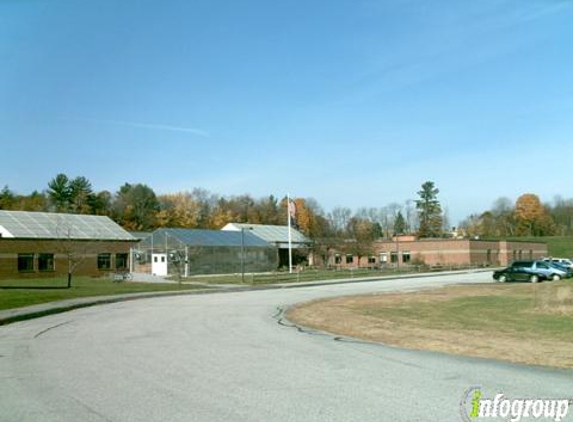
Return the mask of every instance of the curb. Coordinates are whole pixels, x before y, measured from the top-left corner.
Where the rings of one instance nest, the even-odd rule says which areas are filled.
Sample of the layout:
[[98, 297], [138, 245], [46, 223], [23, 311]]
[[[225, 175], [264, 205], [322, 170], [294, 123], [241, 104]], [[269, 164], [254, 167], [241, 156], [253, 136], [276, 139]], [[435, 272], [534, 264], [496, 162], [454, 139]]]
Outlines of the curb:
[[99, 305], [130, 301], [131, 300], [175, 296], [180, 296], [194, 294], [200, 294], [213, 293], [213, 291], [208, 289], [202, 290], [188, 290], [175, 292], [171, 291], [165, 292], [139, 293], [111, 296], [91, 297], [53, 302], [49, 302], [28, 307], [11, 309], [0, 312], [0, 326], [20, 321], [37, 318], [54, 314], [61, 313], [77, 309]]
[[493, 269], [464, 270], [444, 272], [411, 274], [376, 277], [369, 277], [333, 280], [324, 280], [313, 282], [297, 283], [268, 284], [257, 286], [239, 286], [228, 288], [217, 288], [215, 284], [213, 288], [177, 291], [138, 293], [108, 296], [80, 298], [29, 306], [29, 307], [11, 309], [0, 312], [0, 326], [12, 323], [65, 312], [77, 309], [99, 305], [109, 304], [134, 300], [167, 297], [228, 293], [269, 290], [274, 290], [325, 286], [393, 280], [417, 278], [430, 278], [450, 275], [488, 272]]

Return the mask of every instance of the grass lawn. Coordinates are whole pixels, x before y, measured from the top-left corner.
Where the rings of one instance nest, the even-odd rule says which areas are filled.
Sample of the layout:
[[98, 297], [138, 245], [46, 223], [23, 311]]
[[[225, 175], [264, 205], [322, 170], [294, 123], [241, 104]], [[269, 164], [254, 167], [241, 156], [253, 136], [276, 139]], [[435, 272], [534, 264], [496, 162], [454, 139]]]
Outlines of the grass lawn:
[[[247, 272], [244, 276], [244, 284], [255, 285], [285, 283], [308, 282], [325, 280], [383, 276], [412, 273], [419, 270], [415, 267], [402, 268], [398, 273], [395, 269], [357, 269], [331, 270], [309, 269], [304, 270], [298, 273], [278, 272], [253, 274]], [[185, 281], [219, 284], [240, 284], [243, 282], [240, 274], [232, 274], [234, 275], [210, 276], [195, 276], [185, 279]]]
[[435, 302], [420, 302], [404, 303], [391, 307], [368, 306], [359, 311], [364, 315], [377, 318], [394, 320], [399, 323], [410, 324], [414, 323], [419, 327], [426, 329], [480, 331], [511, 335], [522, 339], [535, 338], [544, 338], [562, 340], [573, 340], [573, 316], [541, 312], [537, 312], [535, 288], [529, 287], [525, 289], [521, 288], [511, 291], [511, 287], [501, 287], [502, 296], [495, 293], [468, 297], [464, 296], [441, 301], [437, 307]]
[[483, 285], [455, 286], [412, 293], [397, 293], [330, 299], [310, 303], [292, 308], [288, 314], [289, 319], [303, 325], [334, 333], [416, 349], [424, 349], [525, 363], [573, 368], [573, 281], [534, 284], [522, 283]]
[[[115, 283], [111, 280], [103, 278], [78, 277], [73, 277], [72, 288], [67, 290], [67, 281], [65, 277], [50, 279], [9, 280], [0, 280], [0, 310], [17, 308], [37, 304], [80, 297], [101, 296], [128, 293], [189, 290], [205, 287], [186, 284], [142, 283], [125, 282], [121, 283]], [[280, 272], [265, 274], [245, 274], [244, 285], [256, 285], [324, 280], [331, 279], [352, 278], [395, 274], [395, 270], [361, 270], [328, 271], [324, 270], [311, 270], [292, 274]], [[242, 281], [241, 275], [234, 275], [189, 277], [183, 281], [217, 284], [235, 284], [240, 285]], [[400, 273], [406, 273], [416, 269], [403, 269]]]
[[74, 277], [71, 288], [67, 290], [67, 277], [51, 279], [7, 280], [0, 280], [0, 310], [10, 309], [54, 301], [83, 297], [100, 296], [130, 293], [162, 291], [175, 291], [196, 289], [196, 286], [172, 284], [146, 283], [115, 283], [108, 279], [100, 278]]
[[548, 247], [548, 252], [550, 256], [568, 258], [573, 258], [573, 237], [569, 236], [550, 236], [552, 237], [531, 238], [527, 238], [522, 240], [535, 241], [536, 238], [543, 242], [547, 243]]

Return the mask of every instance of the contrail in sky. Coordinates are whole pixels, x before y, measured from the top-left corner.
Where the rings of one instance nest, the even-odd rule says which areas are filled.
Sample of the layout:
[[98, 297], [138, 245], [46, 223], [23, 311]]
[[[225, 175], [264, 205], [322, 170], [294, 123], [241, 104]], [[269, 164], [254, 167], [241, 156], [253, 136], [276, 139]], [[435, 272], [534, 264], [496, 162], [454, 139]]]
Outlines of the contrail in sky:
[[67, 120], [85, 120], [94, 122], [111, 124], [131, 127], [140, 128], [144, 128], [156, 130], [163, 130], [177, 132], [181, 132], [188, 133], [208, 138], [210, 136], [209, 132], [201, 129], [190, 127], [175, 126], [158, 124], [144, 123], [124, 121], [114, 120], [108, 120], [85, 118], [77, 118], [73, 119], [64, 119]]

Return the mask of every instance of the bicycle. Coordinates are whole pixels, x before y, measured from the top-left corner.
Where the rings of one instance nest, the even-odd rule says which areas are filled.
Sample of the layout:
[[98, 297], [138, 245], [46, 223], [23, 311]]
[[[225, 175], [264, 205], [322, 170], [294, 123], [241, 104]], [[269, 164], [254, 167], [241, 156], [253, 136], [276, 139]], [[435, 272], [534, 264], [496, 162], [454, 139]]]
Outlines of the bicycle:
[[127, 281], [131, 281], [133, 278], [133, 274], [127, 271], [119, 271], [114, 273], [113, 272], [112, 278], [113, 282], [118, 283], [124, 282]]

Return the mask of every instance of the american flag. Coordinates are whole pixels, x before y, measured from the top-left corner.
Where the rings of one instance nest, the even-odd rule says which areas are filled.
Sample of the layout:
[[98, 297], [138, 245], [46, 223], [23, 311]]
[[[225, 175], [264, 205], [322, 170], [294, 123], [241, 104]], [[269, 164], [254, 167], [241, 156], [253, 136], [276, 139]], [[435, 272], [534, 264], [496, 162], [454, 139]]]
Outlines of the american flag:
[[289, 200], [288, 207], [288, 211], [292, 220], [295, 221], [296, 221], [296, 205], [294, 201], [293, 200]]

